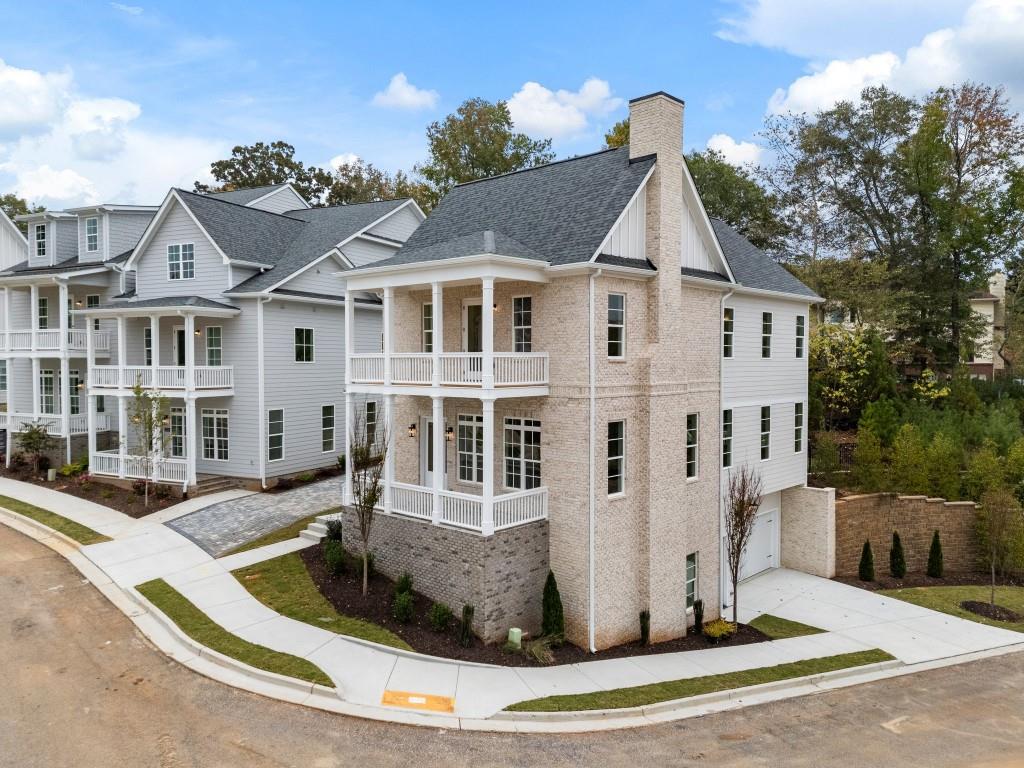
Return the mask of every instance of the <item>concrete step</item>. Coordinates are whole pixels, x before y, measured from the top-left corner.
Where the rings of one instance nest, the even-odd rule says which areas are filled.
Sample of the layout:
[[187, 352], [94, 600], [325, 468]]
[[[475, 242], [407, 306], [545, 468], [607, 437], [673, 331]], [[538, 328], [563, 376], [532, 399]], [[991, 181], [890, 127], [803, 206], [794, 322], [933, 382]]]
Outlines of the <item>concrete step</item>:
[[299, 533], [300, 538], [315, 542], [320, 542], [326, 534], [313, 531], [308, 528]]
[[236, 489], [240, 487], [238, 481], [232, 479], [224, 478], [225, 479], [207, 480], [200, 481], [190, 492], [190, 497], [195, 498], [222, 491]]
[[327, 531], [327, 527], [325, 523], [316, 522], [309, 525], [305, 530], [323, 535], [326, 535]]

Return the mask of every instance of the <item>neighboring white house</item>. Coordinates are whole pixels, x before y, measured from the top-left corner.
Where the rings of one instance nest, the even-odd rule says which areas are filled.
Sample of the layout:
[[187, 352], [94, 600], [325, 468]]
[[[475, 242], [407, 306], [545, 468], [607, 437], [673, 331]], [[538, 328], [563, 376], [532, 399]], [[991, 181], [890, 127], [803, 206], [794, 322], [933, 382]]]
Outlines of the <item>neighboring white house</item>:
[[990, 277], [987, 290], [978, 292], [972, 295], [970, 301], [972, 310], [983, 318], [984, 323], [982, 332], [975, 345], [973, 353], [968, 356], [967, 364], [972, 376], [976, 378], [992, 379], [1005, 369], [1005, 362], [998, 352], [999, 346], [1002, 342], [1005, 328], [1006, 293], [1006, 274], [997, 272]]

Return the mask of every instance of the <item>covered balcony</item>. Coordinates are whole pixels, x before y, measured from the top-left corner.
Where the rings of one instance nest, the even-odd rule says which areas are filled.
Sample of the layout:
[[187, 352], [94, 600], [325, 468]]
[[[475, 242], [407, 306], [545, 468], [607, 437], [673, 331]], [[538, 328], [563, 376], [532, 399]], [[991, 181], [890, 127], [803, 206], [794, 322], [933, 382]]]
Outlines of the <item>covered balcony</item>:
[[98, 356], [108, 356], [110, 349], [110, 334], [104, 331], [87, 331], [83, 329], [70, 329], [63, 331], [56, 329], [33, 330], [29, 329], [19, 329], [0, 332], [0, 353], [23, 353], [40, 352], [59, 353], [63, 351], [84, 355], [87, 350], [89, 343], [87, 336], [91, 334], [93, 348]]

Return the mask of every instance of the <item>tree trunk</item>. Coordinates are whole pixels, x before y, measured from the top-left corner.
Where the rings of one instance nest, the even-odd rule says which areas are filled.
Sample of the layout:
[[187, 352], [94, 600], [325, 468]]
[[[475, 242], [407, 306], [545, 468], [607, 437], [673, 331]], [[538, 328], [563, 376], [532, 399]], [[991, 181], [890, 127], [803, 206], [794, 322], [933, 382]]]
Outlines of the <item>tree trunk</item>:
[[996, 580], [994, 556], [990, 565], [991, 576], [990, 604], [994, 610], [995, 604], [995, 586]]
[[368, 543], [364, 541], [364, 544], [362, 556], [363, 569], [362, 576], [362, 595], [365, 597], [368, 591]]
[[738, 567], [732, 570], [733, 592], [733, 622], [734, 624], [738, 623]]

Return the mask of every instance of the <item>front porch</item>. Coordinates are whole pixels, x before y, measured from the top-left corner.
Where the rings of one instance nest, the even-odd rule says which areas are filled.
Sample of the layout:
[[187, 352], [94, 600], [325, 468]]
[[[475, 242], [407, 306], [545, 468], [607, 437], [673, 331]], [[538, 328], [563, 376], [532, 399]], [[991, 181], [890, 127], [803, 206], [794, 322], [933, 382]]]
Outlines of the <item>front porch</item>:
[[491, 533], [548, 518], [548, 489], [543, 487], [500, 494], [488, 500], [482, 495], [476, 495], [451, 490], [430, 488], [395, 481], [389, 486], [385, 483], [385, 503], [381, 506], [382, 511], [415, 518], [437, 525], [448, 525], [481, 533], [487, 531]]

